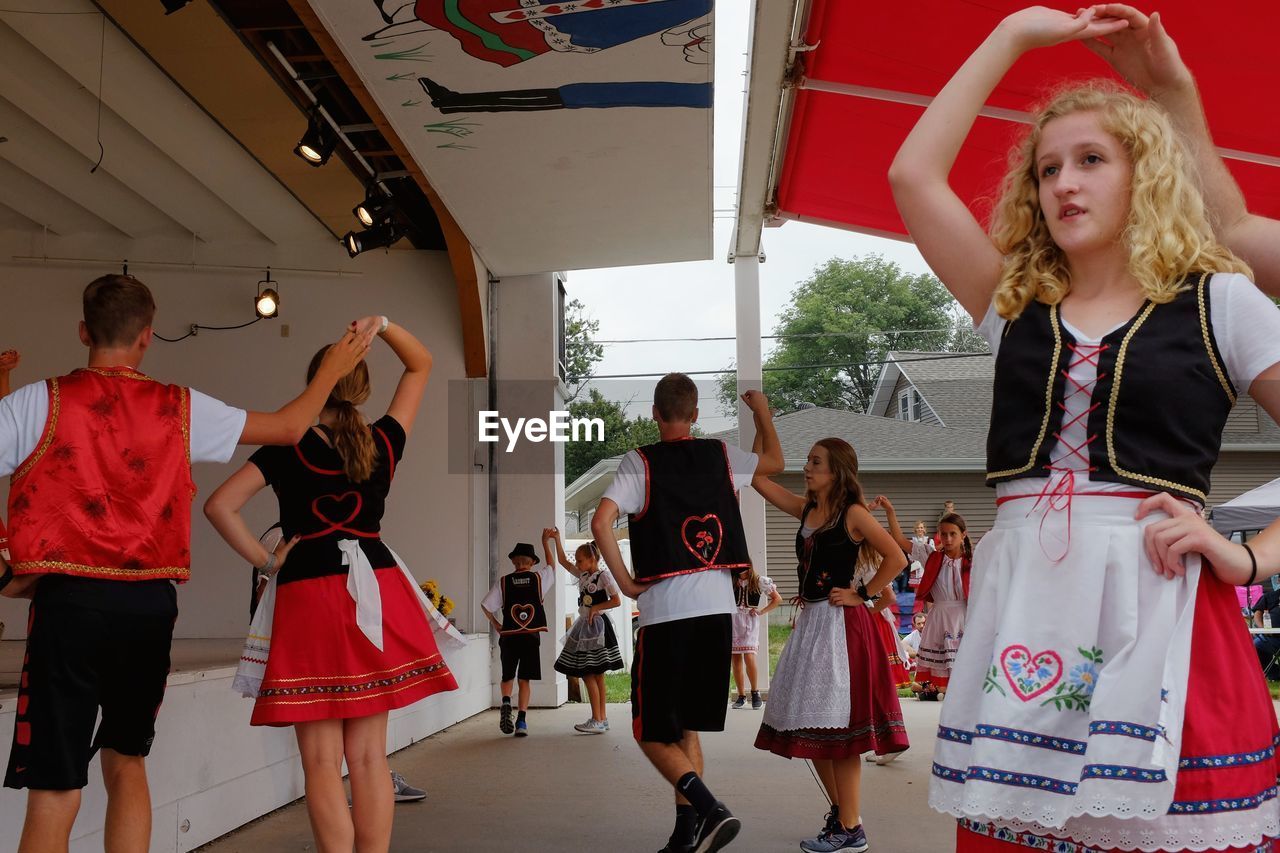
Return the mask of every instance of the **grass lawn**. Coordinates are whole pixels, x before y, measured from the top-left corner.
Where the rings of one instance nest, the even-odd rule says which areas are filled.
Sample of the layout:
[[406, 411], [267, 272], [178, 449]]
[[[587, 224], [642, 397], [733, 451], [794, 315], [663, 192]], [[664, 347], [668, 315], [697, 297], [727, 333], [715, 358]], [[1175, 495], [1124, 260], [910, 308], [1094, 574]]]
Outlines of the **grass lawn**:
[[[606, 701], [610, 703], [626, 703], [630, 701], [630, 673], [623, 671], [605, 674]], [[769, 671], [771, 676], [776, 669], [777, 660], [791, 631], [790, 624], [769, 624]], [[731, 680], [731, 694], [733, 689]]]

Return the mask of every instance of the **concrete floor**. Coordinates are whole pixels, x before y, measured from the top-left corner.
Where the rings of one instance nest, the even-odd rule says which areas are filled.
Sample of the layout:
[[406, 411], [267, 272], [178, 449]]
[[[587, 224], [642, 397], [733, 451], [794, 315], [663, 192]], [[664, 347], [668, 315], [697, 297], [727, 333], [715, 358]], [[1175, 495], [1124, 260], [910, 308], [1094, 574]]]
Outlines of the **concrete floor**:
[[[674, 819], [671, 792], [641, 755], [629, 732], [629, 705], [608, 706], [613, 730], [604, 736], [579, 735], [570, 727], [588, 716], [581, 704], [570, 704], [554, 710], [530, 711], [531, 737], [519, 740], [499, 733], [497, 710], [483, 713], [391, 756], [391, 766], [430, 794], [425, 802], [397, 805], [391, 850], [418, 853], [478, 850], [530, 851], [652, 853], [664, 845]], [[743, 834], [726, 850], [737, 852], [798, 850], [799, 839], [816, 835], [828, 806], [806, 762], [782, 759], [752, 747], [760, 712], [729, 711], [726, 732], [704, 737], [708, 785], [744, 822]], [[926, 804], [929, 771], [940, 704], [902, 700], [913, 749], [885, 768], [864, 763], [862, 812], [872, 849], [881, 853], [934, 853], [954, 848], [955, 820], [931, 811]], [[314, 850], [304, 802], [300, 800], [200, 849], [203, 853]]]

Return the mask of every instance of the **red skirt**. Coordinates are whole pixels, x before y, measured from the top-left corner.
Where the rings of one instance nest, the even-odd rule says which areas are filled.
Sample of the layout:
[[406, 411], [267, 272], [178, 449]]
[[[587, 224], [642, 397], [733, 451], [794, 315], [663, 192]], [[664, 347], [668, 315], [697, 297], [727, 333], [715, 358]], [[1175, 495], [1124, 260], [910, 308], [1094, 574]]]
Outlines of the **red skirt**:
[[[785, 757], [823, 760], [856, 758], [871, 750], [880, 755], [904, 751], [909, 745], [897, 692], [891, 682], [888, 659], [874, 623], [884, 623], [883, 618], [864, 607], [831, 607], [822, 601], [803, 610], [782, 654], [770, 686], [770, 698], [754, 746]], [[848, 667], [848, 686], [838, 694], [823, 687], [836, 682], [829, 674], [832, 667]]]
[[881, 614], [874, 614], [874, 620], [881, 644], [888, 661], [890, 680], [895, 688], [902, 688], [909, 687], [911, 682], [910, 677], [900, 656], [896, 633], [892, 625]]
[[262, 684], [251, 719], [252, 725], [286, 725], [325, 719], [344, 719], [371, 715], [407, 706], [431, 695], [456, 689], [457, 683], [438, 650], [428, 620], [401, 570], [395, 567], [374, 570], [380, 587], [383, 625], [383, 650], [379, 651], [356, 625], [355, 605], [346, 588], [346, 573], [283, 583], [277, 589], [270, 651]]
[[[1219, 580], [1206, 563], [1201, 574], [1194, 615], [1189, 679], [1181, 749], [1182, 761], [1199, 759], [1200, 766], [1180, 766], [1174, 791], [1174, 802], [1205, 802], [1267, 796], [1266, 803], [1273, 802], [1280, 765], [1274, 751], [1280, 731], [1270, 693], [1240, 614], [1233, 587]], [[1051, 832], [1036, 833], [1001, 830], [981, 820], [962, 819], [959, 823], [956, 850], [960, 853], [1015, 853], [1017, 849], [1060, 850], [1058, 846], [1045, 846], [1045, 839], [1062, 844]], [[1211, 763], [1203, 758], [1210, 756], [1235, 756], [1269, 749], [1267, 761], [1245, 764], [1231, 762]], [[1280, 853], [1280, 839], [1270, 838], [1255, 846], [1231, 847], [1214, 853]], [[1062, 853], [1121, 853], [1120, 849], [1098, 848], [1067, 841]]]

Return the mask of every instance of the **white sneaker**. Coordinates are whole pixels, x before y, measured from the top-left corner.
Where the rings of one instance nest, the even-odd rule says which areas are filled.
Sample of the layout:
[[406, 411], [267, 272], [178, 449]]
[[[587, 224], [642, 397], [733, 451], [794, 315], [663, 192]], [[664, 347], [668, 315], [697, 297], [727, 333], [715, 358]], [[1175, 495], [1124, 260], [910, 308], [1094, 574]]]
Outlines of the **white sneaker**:
[[608, 731], [608, 727], [607, 722], [591, 719], [583, 723], [574, 726], [575, 730], [582, 733], [591, 734], [603, 734]]

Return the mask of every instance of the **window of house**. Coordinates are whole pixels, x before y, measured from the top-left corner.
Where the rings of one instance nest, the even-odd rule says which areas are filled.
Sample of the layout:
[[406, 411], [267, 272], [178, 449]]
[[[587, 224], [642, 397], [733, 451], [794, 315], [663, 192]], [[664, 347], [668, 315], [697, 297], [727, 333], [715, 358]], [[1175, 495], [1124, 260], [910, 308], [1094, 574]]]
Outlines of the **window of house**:
[[913, 388], [903, 389], [898, 398], [898, 419], [906, 421], [917, 421], [921, 420], [923, 409], [923, 402], [918, 392]]

